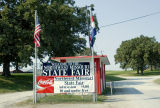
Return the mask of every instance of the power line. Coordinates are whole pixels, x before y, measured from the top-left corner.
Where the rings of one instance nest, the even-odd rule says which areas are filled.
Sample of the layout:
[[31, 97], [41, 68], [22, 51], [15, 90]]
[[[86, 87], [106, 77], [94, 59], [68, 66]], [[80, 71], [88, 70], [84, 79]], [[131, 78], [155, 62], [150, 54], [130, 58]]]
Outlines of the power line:
[[160, 14], [160, 10], [159, 12], [157, 12], [149, 14], [143, 16], [137, 17], [130, 19], [118, 22], [114, 23], [113, 23], [99, 27], [102, 28], [107, 27], [119, 24], [132, 21], [139, 19], [140, 19], [151, 16], [155, 15]]

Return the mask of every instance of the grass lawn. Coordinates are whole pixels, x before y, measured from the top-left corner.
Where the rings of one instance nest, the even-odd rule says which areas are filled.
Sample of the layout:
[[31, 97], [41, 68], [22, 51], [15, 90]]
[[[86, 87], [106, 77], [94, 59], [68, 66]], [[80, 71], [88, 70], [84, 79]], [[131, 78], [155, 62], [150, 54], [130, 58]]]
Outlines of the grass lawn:
[[[66, 103], [92, 103], [93, 102], [93, 98], [92, 95], [86, 95], [82, 96], [78, 95], [68, 95], [56, 94], [58, 95], [47, 96], [39, 100], [38, 103], [46, 103], [51, 104]], [[103, 95], [99, 95], [97, 98], [97, 102], [102, 102], [107, 98]]]
[[157, 78], [154, 82], [158, 84], [160, 84], [160, 77], [158, 80]]
[[[77, 104], [84, 103], [94, 103], [93, 100], [93, 99], [92, 95], [86, 95], [82, 96], [78, 95], [69, 95], [59, 94], [55, 94], [57, 95], [47, 96], [42, 98], [37, 101], [37, 104], [75, 104], [79, 103]], [[26, 100], [22, 102], [17, 103], [16, 106], [22, 106], [20, 107], [28, 105], [33, 105], [33, 100], [29, 99], [30, 100]], [[102, 94], [104, 95], [98, 95], [97, 100], [96, 104], [97, 103], [100, 103], [107, 99], [106, 96], [106, 94]]]
[[146, 70], [145, 72], [144, 70], [144, 75], [139, 74], [138, 75], [136, 71], [107, 71], [106, 73], [107, 75], [111, 75], [116, 76], [114, 75], [125, 76], [147, 76], [160, 75], [160, 70], [152, 71]]
[[106, 75], [106, 80], [107, 82], [116, 81], [126, 80], [127, 79], [123, 78], [113, 75]]
[[21, 91], [25, 91], [32, 90], [33, 86], [33, 75], [30, 73], [13, 73], [15, 74], [11, 74], [13, 75], [9, 77], [0, 76], [0, 93], [16, 92]]
[[112, 81], [116, 81], [125, 80], [125, 78], [121, 78], [120, 76], [149, 76], [160, 75], [160, 70], [155, 71], [151, 71], [147, 70], [148, 71], [144, 71], [144, 75], [139, 74], [138, 75], [136, 71], [106, 71], [106, 81], [108, 82]]

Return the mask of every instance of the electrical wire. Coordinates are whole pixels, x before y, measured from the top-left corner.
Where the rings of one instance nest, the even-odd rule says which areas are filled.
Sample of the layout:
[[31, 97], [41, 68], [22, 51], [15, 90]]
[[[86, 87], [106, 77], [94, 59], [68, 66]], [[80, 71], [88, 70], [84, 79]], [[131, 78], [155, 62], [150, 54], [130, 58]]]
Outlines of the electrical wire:
[[107, 27], [120, 24], [123, 23], [132, 21], [140, 19], [151, 16], [155, 15], [160, 14], [160, 10], [159, 12], [156, 12], [149, 14], [138, 17], [137, 17], [130, 19], [126, 20], [114, 23], [113, 23], [99, 27], [102, 28]]

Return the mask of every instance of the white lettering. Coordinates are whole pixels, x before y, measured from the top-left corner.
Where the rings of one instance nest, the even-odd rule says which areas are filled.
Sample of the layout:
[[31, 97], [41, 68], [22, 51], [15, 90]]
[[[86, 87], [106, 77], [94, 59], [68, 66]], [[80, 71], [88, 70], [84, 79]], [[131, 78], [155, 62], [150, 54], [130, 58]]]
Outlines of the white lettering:
[[43, 85], [49, 85], [47, 84], [51, 85], [53, 81], [54, 80], [47, 79], [49, 80], [42, 80], [42, 79], [38, 81], [38, 85], [42, 84]]
[[88, 69], [85, 69], [85, 75], [89, 76], [90, 74]]
[[46, 73], [43, 69], [42, 75], [45, 76], [47, 76], [47, 71]]
[[56, 70], [54, 70], [52, 76], [58, 76]]
[[67, 73], [65, 69], [63, 69], [63, 76], [67, 76]]

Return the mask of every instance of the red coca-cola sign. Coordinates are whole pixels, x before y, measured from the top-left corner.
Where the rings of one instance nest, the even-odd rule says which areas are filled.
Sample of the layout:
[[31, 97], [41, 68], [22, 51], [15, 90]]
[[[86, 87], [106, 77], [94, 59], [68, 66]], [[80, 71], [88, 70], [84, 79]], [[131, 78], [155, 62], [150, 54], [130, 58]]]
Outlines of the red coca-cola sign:
[[41, 76], [37, 76], [37, 93], [54, 93], [54, 77]]

